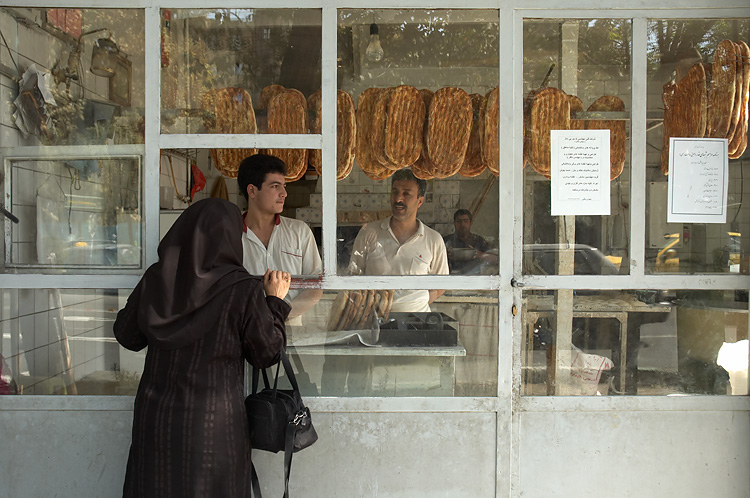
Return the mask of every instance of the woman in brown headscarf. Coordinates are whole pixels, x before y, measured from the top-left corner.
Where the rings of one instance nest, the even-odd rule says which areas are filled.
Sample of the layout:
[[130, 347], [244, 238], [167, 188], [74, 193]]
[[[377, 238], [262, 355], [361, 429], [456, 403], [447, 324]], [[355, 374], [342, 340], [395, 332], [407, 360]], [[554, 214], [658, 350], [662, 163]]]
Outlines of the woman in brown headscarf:
[[159, 245], [159, 261], [148, 269], [117, 316], [113, 331], [119, 343], [127, 349], [138, 351], [148, 346], [144, 369], [135, 401], [132, 439], [124, 487], [124, 497], [250, 497], [250, 445], [243, 390], [244, 359], [261, 369], [275, 363], [286, 343], [284, 323], [291, 307], [283, 301], [289, 287], [289, 273], [268, 271], [264, 277], [251, 277], [242, 266], [242, 222], [240, 210], [228, 201], [207, 198], [192, 205], [181, 215]]

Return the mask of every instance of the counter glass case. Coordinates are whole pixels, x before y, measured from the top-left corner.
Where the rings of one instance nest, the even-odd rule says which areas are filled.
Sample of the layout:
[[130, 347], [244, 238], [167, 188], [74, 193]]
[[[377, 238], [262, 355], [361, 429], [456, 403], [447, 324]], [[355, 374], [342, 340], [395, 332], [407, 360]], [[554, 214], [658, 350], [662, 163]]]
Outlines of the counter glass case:
[[295, 324], [288, 323], [289, 348], [293, 361], [305, 380], [302, 394], [330, 396], [493, 396], [497, 388], [497, 300], [493, 293], [478, 291], [448, 291], [422, 311], [411, 311], [427, 290], [352, 290], [324, 293], [320, 301]]

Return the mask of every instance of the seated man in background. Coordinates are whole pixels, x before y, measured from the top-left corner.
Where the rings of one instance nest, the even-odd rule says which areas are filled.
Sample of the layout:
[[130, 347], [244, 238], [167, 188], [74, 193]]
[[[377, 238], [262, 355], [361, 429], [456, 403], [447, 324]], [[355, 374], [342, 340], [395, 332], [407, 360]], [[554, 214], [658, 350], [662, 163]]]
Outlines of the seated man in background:
[[[497, 264], [498, 260], [496, 254], [488, 253], [490, 245], [484, 238], [471, 232], [473, 217], [471, 212], [466, 209], [458, 209], [454, 214], [454, 233], [443, 237], [447, 252], [448, 263], [451, 273], [479, 273], [482, 264]], [[469, 251], [458, 251], [454, 249], [465, 249]]]
[[[312, 231], [306, 223], [293, 219], [280, 216], [287, 196], [285, 179], [286, 169], [284, 162], [276, 157], [262, 154], [256, 154], [246, 158], [240, 163], [237, 179], [240, 191], [248, 202], [248, 211], [244, 214], [243, 259], [243, 265], [251, 275], [264, 275], [267, 269], [284, 271], [294, 275], [319, 275], [322, 271], [322, 263]], [[306, 290], [290, 290], [285, 299], [292, 307], [287, 324], [301, 325], [300, 316], [318, 302], [323, 294], [321, 289], [308, 289]]]
[[[410, 169], [400, 169], [393, 174], [390, 198], [392, 217], [366, 224], [359, 232], [354, 242], [349, 268], [350, 275], [409, 275], [448, 274], [449, 270], [445, 246], [439, 233], [423, 224], [417, 217], [417, 211], [423, 203], [426, 190], [426, 181], [415, 177]], [[429, 304], [443, 294], [445, 290], [395, 290], [392, 311], [430, 312]]]

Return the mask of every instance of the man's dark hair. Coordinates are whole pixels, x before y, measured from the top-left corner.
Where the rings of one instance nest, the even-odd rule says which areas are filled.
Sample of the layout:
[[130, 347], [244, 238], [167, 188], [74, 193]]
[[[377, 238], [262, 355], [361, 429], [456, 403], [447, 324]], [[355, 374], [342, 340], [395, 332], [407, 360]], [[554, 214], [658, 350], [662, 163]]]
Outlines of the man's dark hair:
[[248, 198], [247, 187], [251, 184], [260, 190], [264, 181], [268, 173], [278, 173], [286, 176], [286, 165], [282, 160], [274, 156], [262, 154], [254, 154], [242, 160], [239, 166], [237, 180], [240, 191], [247, 201]]
[[426, 192], [427, 184], [425, 180], [417, 178], [410, 169], [406, 168], [397, 170], [392, 176], [392, 184], [396, 181], [403, 180], [407, 180], [416, 182], [418, 187], [418, 196], [423, 197]]
[[454, 214], [454, 222], [456, 221], [458, 217], [463, 215], [467, 215], [470, 221], [473, 221], [473, 216], [471, 212], [467, 209], [458, 209]]

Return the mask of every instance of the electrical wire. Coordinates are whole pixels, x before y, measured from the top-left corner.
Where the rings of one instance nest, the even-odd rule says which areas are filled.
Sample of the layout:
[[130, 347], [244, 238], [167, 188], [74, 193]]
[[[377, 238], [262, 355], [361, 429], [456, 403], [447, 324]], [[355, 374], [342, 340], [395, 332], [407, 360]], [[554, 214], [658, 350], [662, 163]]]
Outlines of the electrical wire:
[[13, 57], [11, 50], [1, 30], [0, 32], [0, 36], [8, 51], [10, 57], [16, 69], [18, 76], [19, 81], [21, 77], [21, 75], [20, 70], [14, 58]]

